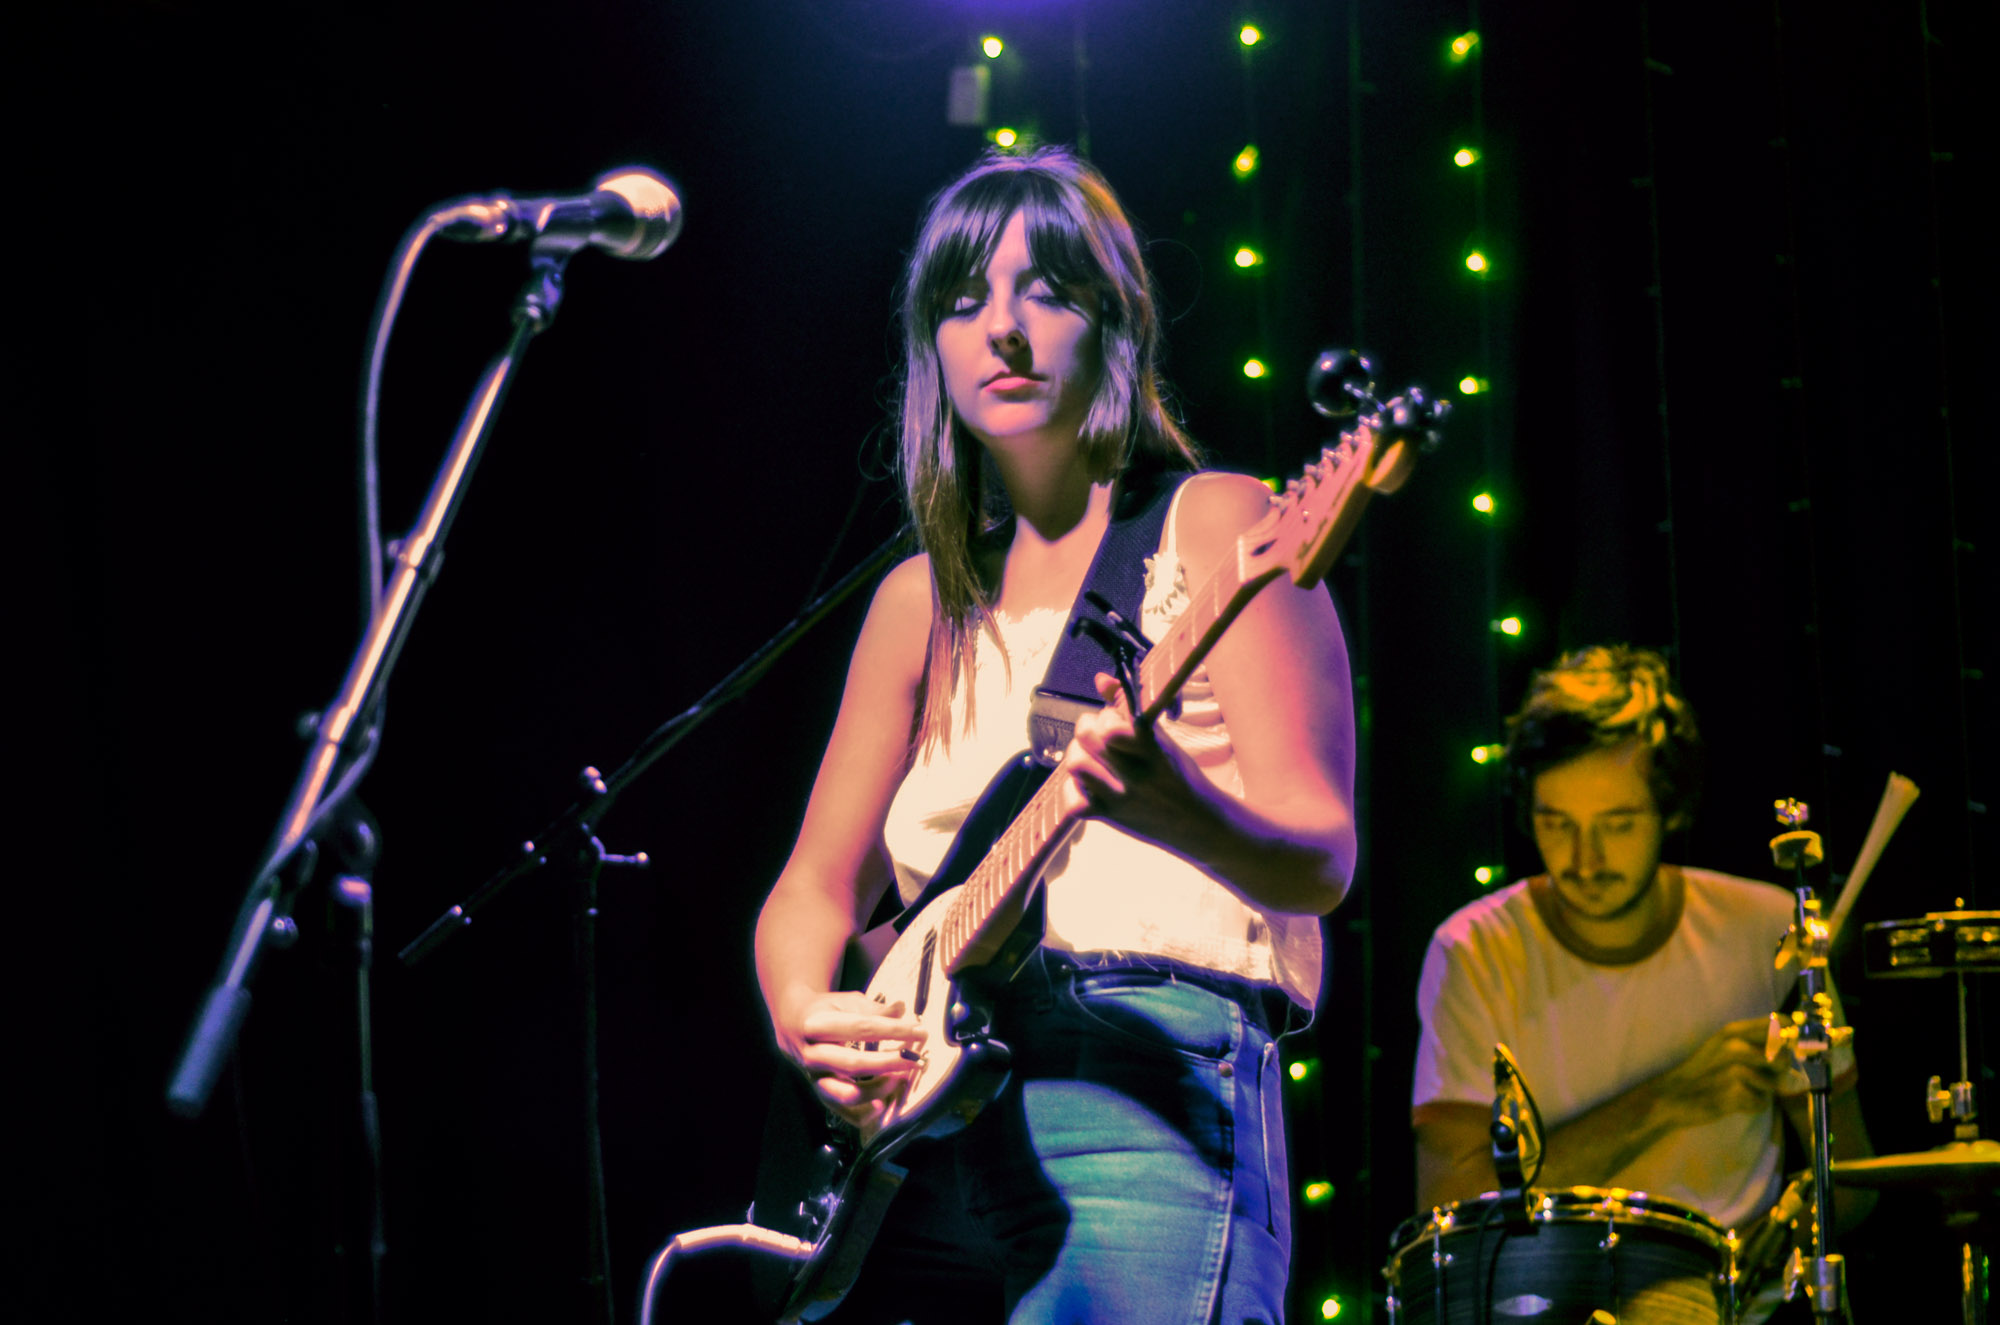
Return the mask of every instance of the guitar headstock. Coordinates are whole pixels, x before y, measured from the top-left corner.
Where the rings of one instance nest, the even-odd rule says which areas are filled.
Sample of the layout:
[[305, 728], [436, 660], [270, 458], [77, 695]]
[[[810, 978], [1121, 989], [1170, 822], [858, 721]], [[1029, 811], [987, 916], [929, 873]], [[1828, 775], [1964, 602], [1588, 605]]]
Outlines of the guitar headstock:
[[1301, 588], [1319, 581], [1346, 544], [1370, 495], [1398, 491], [1414, 469], [1417, 456], [1436, 448], [1451, 404], [1414, 385], [1386, 402], [1376, 398], [1373, 365], [1364, 354], [1330, 349], [1319, 356], [1309, 374], [1308, 393], [1316, 411], [1327, 417], [1354, 419], [1354, 425], [1288, 484], [1275, 502], [1273, 512], [1238, 541], [1246, 562], [1277, 562]]

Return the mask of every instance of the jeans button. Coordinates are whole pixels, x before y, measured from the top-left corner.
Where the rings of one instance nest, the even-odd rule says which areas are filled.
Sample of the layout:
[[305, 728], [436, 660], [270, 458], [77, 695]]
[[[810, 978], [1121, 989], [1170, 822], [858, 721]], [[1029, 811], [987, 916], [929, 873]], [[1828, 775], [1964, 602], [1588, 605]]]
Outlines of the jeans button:
[[1225, 1079], [1233, 1077], [1233, 1064], [1229, 1062], [1224, 1062], [1219, 1065], [1220, 1076]]

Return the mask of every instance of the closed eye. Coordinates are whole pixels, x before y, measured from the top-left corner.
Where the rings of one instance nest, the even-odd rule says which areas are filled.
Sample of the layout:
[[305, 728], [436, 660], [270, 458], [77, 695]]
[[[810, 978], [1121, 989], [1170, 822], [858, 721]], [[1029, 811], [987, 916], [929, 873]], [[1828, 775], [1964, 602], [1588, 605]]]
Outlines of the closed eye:
[[946, 316], [959, 316], [975, 311], [985, 303], [988, 291], [985, 281], [968, 279], [951, 293]]

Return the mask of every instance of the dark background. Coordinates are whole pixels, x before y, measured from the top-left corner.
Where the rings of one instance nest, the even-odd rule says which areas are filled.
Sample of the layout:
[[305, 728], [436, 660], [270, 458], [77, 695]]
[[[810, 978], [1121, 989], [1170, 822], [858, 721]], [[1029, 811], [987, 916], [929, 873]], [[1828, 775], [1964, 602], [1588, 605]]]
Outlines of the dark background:
[[[1297, 1178], [1330, 1180], [1334, 1200], [1301, 1212], [1295, 1294], [1302, 1320], [1330, 1293], [1367, 1320], [1390, 1231], [1413, 1207], [1407, 1109], [1416, 968], [1432, 925], [1477, 892], [1473, 868], [1530, 869], [1492, 770], [1471, 763], [1537, 664], [1605, 638], [1668, 648], [1711, 737], [1712, 784], [1685, 859], [1764, 878], [1773, 798], [1809, 799], [1836, 875], [1851, 862], [1891, 768], [1924, 790], [1856, 912], [1862, 922], [1992, 902], [1992, 592], [1980, 569], [1992, 415], [1975, 382], [1975, 56], [1971, 3], [1617, 3], [1320, 5], [1127, 0], [611, 3], [576, 9], [488, 4], [80, 4], [8, 19], [18, 352], [9, 361], [14, 447], [30, 469], [17, 561], [22, 837], [46, 846], [18, 863], [20, 1194], [32, 1230], [8, 1293], [34, 1319], [328, 1321], [348, 1314], [334, 1240], [356, 1170], [345, 1156], [352, 1016], [318, 885], [299, 899], [300, 946], [265, 962], [239, 1058], [199, 1121], [169, 1120], [162, 1088], [301, 755], [294, 720], [334, 694], [356, 634], [354, 403], [366, 323], [398, 235], [438, 200], [470, 192], [568, 193], [628, 161], [670, 174], [688, 206], [679, 245], [646, 266], [580, 256], [557, 324], [531, 349], [392, 684], [384, 745], [363, 797], [381, 821], [375, 1019], [393, 1318], [579, 1318], [583, 1207], [566, 898], [549, 880], [520, 882], [461, 939], [407, 971], [392, 954], [568, 803], [578, 768], [613, 765], [897, 526], [880, 443], [894, 344], [892, 288], [922, 205], [984, 142], [944, 117], [947, 76], [998, 31], [991, 120], [1088, 146], [1148, 236], [1173, 323], [1170, 368], [1186, 418], [1222, 464], [1281, 476], [1331, 439], [1300, 387], [1322, 344], [1365, 343], [1391, 386], [1487, 378], [1405, 492], [1379, 503], [1333, 582], [1355, 647], [1365, 741], [1361, 886], [1328, 924], [1332, 971], [1319, 1025], [1290, 1049], [1321, 1069], [1291, 1103]], [[675, 1230], [739, 1219], [750, 1198], [771, 1059], [748, 954], [754, 912], [790, 845], [860, 613], [858, 598], [628, 793], [602, 836], [655, 868], [606, 876], [602, 891], [603, 1105], [614, 1284], [622, 1317], [647, 1254]], [[520, 248], [435, 246], [419, 269], [393, 343], [381, 412], [387, 531], [407, 529], [526, 268]], [[1950, 988], [1866, 981], [1852, 935], [1837, 955], [1878, 1149], [1936, 1145], [1917, 1102], [1928, 1074], [1957, 1075]], [[1942, 1320], [1951, 1278], [1931, 1196], [1896, 1193], [1854, 1243], [1856, 1298]], [[734, 1281], [673, 1280], [692, 1319], [733, 1315], [688, 1299]], [[1253, 140], [1264, 168], [1246, 185], [1228, 167]], [[1463, 65], [1445, 47], [1470, 26], [1483, 40]], [[1247, 57], [1234, 34], [1248, 17], [1269, 34]], [[1229, 258], [1249, 241], [1268, 259], [1247, 276]]]

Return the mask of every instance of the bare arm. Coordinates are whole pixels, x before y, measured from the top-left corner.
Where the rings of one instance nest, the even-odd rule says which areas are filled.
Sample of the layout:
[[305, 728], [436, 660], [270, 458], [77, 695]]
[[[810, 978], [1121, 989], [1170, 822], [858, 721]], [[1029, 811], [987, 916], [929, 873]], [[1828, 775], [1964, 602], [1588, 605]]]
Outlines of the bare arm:
[[[756, 932], [756, 969], [779, 1049], [810, 1076], [825, 1103], [857, 1121], [871, 1110], [896, 1073], [907, 1069], [897, 1050], [913, 1037], [915, 1022], [900, 1009], [874, 1006], [861, 993], [833, 991], [847, 941], [865, 922], [891, 877], [880, 847], [884, 819], [908, 763], [908, 741], [917, 702], [931, 608], [928, 565], [917, 557], [894, 568], [879, 586], [853, 655], [839, 713], [818, 773], [797, 842], [760, 914]], [[875, 1052], [848, 1047], [863, 1040], [886, 1042]]]
[[[1068, 765], [1073, 795], [1093, 812], [1202, 864], [1250, 903], [1281, 913], [1324, 914], [1338, 904], [1351, 879], [1357, 849], [1353, 817], [1354, 733], [1348, 658], [1332, 600], [1323, 589], [1301, 590], [1282, 579], [1257, 595], [1209, 655], [1206, 666], [1229, 729], [1245, 793], [1241, 802], [1219, 789], [1175, 747], [1135, 731], [1123, 709], [1108, 708], [1079, 722]], [[1217, 474], [1191, 480], [1177, 514], [1178, 547], [1194, 586], [1234, 551], [1235, 538], [1269, 511], [1269, 491], [1252, 478]], [[1099, 687], [1110, 696], [1109, 677]]]
[[1416, 1126], [1417, 1192], [1418, 1209], [1423, 1210], [1477, 1197], [1500, 1186], [1489, 1148], [1490, 1107], [1472, 1104], [1451, 1102], [1425, 1106], [1425, 1119]]
[[[1779, 1073], [1764, 1057], [1765, 1019], [1744, 1019], [1724, 1025], [1680, 1065], [1636, 1085], [1552, 1130], [1544, 1139], [1544, 1162], [1536, 1184], [1547, 1188], [1602, 1184], [1672, 1131], [1705, 1123], [1731, 1112], [1762, 1110], [1772, 1101]], [[1491, 1110], [1470, 1103], [1430, 1105], [1417, 1129], [1419, 1207], [1474, 1197], [1499, 1186], [1486, 1139]]]

